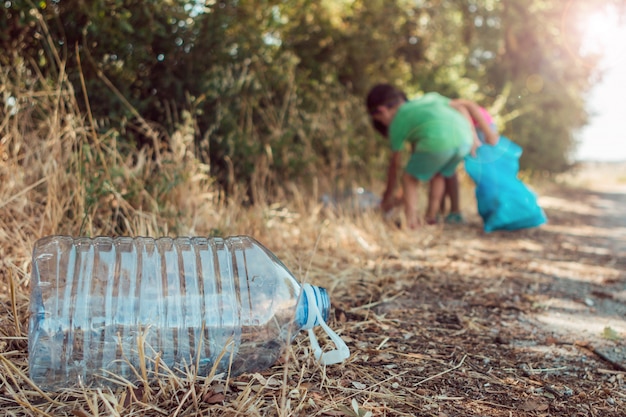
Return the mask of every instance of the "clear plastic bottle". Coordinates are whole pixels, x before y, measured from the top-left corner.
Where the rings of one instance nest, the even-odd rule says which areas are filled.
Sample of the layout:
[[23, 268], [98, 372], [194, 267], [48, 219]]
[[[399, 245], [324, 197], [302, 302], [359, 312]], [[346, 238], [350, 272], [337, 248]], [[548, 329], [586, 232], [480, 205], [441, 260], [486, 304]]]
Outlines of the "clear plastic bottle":
[[[31, 286], [29, 342], [29, 370], [31, 379], [43, 389], [52, 390], [79, 385], [109, 385], [111, 381], [138, 380], [144, 370], [163, 372], [163, 364], [178, 374], [194, 367], [200, 375], [208, 375], [213, 369], [233, 375], [269, 368], [300, 330], [308, 329], [315, 356], [324, 364], [340, 363], [350, 355], [347, 346], [326, 324], [330, 303], [327, 291], [308, 284], [301, 285], [277, 257], [253, 238], [245, 236], [222, 238], [185, 237], [175, 238], [118, 237], [74, 238], [66, 236], [51, 236], [38, 240], [34, 246]], [[315, 325], [321, 325], [338, 349], [322, 353], [312, 330]]]

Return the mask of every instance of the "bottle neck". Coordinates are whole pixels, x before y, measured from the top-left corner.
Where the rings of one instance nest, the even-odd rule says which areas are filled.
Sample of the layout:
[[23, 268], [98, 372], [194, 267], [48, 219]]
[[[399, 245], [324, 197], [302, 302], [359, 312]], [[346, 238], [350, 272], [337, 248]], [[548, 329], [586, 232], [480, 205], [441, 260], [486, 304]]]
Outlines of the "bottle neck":
[[[345, 343], [326, 323], [329, 314], [330, 304], [329, 296], [325, 289], [307, 284], [302, 285], [302, 291], [300, 299], [299, 310], [303, 312], [303, 321], [304, 325], [300, 328], [307, 330], [314, 354], [317, 360], [324, 365], [329, 365], [342, 362], [350, 356], [349, 349]], [[334, 344], [336, 349], [329, 351], [323, 352], [318, 342], [313, 329], [317, 325], [321, 326], [324, 331]]]
[[320, 315], [324, 322], [328, 320], [330, 309], [330, 299], [327, 292], [324, 288], [308, 284], [304, 284], [302, 290], [298, 307], [299, 317], [298, 323], [301, 329], [310, 329], [321, 324], [316, 313], [316, 310], [319, 311]]

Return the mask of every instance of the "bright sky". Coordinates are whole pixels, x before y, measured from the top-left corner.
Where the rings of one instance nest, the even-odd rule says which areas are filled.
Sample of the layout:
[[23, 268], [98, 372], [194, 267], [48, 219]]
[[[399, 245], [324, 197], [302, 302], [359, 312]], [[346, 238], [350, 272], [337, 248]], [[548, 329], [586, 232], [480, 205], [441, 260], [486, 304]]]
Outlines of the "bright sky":
[[589, 44], [606, 48], [606, 57], [604, 64], [608, 71], [601, 83], [596, 86], [591, 95], [588, 104], [588, 109], [592, 115], [589, 125], [580, 132], [580, 144], [576, 156], [576, 160], [626, 161], [626, 107], [624, 103], [626, 99], [626, 41], [626, 25], [618, 23], [616, 15], [599, 14], [590, 17], [587, 26]]

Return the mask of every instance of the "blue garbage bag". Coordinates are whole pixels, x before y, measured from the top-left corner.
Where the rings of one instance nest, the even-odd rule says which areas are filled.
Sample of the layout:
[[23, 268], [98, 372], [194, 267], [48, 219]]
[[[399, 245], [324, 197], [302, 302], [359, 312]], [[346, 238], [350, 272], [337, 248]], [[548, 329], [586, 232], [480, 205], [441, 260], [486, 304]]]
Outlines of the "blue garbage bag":
[[519, 166], [519, 159], [522, 153], [522, 148], [504, 136], [501, 136], [496, 146], [485, 144], [476, 149], [476, 156], [467, 155], [464, 162], [465, 169], [476, 185], [475, 191], [479, 214], [483, 220], [485, 233], [497, 230], [516, 230], [540, 226], [548, 221], [543, 210], [538, 204], [536, 195], [518, 178]]

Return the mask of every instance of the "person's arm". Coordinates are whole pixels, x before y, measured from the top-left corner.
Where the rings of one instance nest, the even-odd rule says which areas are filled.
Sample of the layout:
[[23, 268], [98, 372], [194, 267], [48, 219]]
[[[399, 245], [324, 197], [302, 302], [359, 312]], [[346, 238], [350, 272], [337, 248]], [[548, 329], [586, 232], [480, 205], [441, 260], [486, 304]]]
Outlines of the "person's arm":
[[471, 124], [475, 121], [478, 126], [484, 133], [486, 142], [491, 145], [496, 145], [499, 139], [498, 134], [492, 130], [479, 108], [478, 104], [470, 100], [464, 99], [454, 99], [450, 101], [450, 106], [458, 110], [467, 117], [469, 114]]
[[456, 100], [450, 100], [450, 106], [461, 113], [468, 121], [470, 125], [473, 138], [473, 143], [470, 152], [471, 156], [476, 156], [476, 150], [481, 144], [480, 140], [475, 129], [471, 115], [467, 107]]
[[397, 178], [398, 168], [400, 164], [401, 154], [399, 151], [393, 151], [390, 157], [387, 176], [387, 182], [386, 189], [383, 195], [381, 203], [381, 209], [386, 212], [393, 208], [395, 204], [394, 191], [397, 182]]

